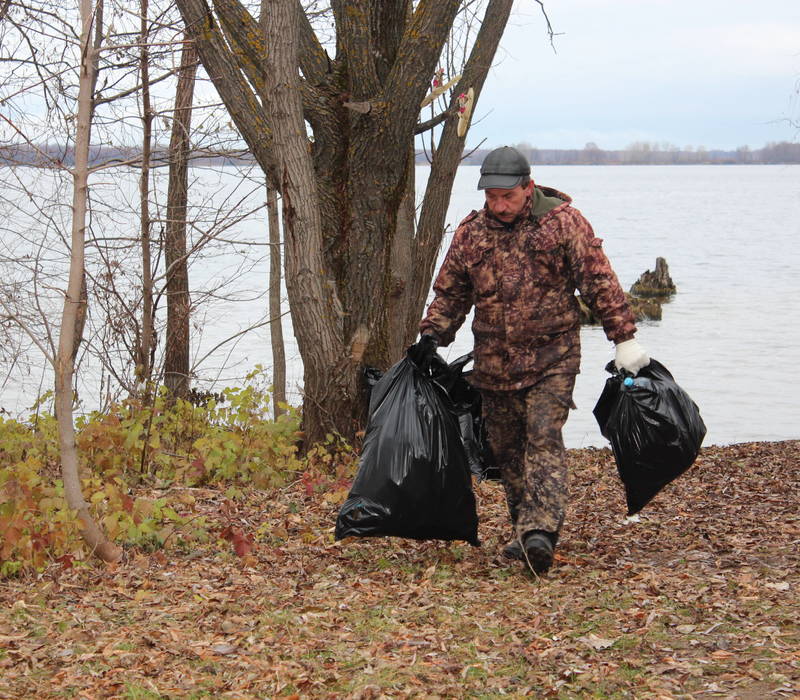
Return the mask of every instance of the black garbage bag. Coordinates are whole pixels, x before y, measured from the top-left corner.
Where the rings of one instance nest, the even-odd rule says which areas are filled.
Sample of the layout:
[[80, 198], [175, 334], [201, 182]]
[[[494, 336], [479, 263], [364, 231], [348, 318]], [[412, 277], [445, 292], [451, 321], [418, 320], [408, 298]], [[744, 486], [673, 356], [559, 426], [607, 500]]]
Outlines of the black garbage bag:
[[624, 485], [629, 515], [637, 513], [665, 486], [689, 469], [696, 459], [707, 430], [697, 406], [677, 383], [664, 365], [652, 359], [635, 377], [618, 371], [612, 361], [605, 368], [611, 374], [593, 411], [603, 435], [610, 441], [620, 477]]
[[[461, 436], [471, 473], [480, 480], [500, 480], [501, 476], [489, 444], [482, 411], [482, 400], [480, 392], [468, 382], [468, 378], [471, 372], [463, 369], [474, 358], [472, 351], [447, 364], [438, 354], [430, 365], [430, 378], [444, 389], [450, 399], [449, 406], [458, 421]], [[369, 367], [364, 372], [366, 386], [369, 391], [379, 382], [383, 374], [379, 369]]]
[[467, 458], [452, 402], [444, 388], [432, 378], [446, 363], [437, 356], [429, 369], [420, 369], [407, 356], [395, 365], [371, 388], [368, 423], [357, 474], [350, 492], [337, 517], [335, 536], [336, 540], [351, 536], [395, 536], [414, 539], [464, 540], [475, 546], [479, 545], [477, 530], [478, 519]]
[[479, 480], [500, 480], [500, 473], [489, 445], [482, 410], [482, 398], [479, 391], [467, 381], [471, 371], [464, 371], [464, 367], [473, 360], [473, 353], [471, 352], [458, 358], [443, 368], [434, 368], [434, 380], [445, 388], [451, 400], [453, 410], [458, 420], [470, 470]]

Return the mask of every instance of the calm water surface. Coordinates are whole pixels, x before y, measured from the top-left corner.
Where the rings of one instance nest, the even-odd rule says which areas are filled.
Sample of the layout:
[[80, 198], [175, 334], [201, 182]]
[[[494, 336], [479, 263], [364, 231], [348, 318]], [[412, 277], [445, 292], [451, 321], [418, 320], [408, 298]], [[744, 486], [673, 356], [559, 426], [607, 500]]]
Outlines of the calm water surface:
[[[708, 429], [705, 445], [800, 438], [799, 380], [794, 370], [800, 342], [796, 277], [800, 262], [800, 166], [534, 166], [535, 181], [567, 193], [592, 224], [626, 290], [660, 256], [665, 257], [678, 292], [663, 311], [663, 321], [641, 324], [637, 337], [653, 356], [665, 364], [698, 404]], [[612, 346], [598, 327], [582, 329], [583, 361], [574, 396], [578, 409], [572, 412], [565, 429], [567, 447], [606, 446], [591, 412], [605, 381], [604, 365], [614, 356]], [[225, 338], [264, 318], [266, 299], [255, 293], [263, 290], [268, 276], [267, 261], [239, 274], [236, 285], [249, 300], [227, 305], [221, 302], [194, 323], [203, 330], [192, 353], [195, 358], [202, 357]], [[235, 385], [257, 362], [270, 369], [269, 332], [263, 328], [213, 352], [199, 373], [206, 388]], [[479, 168], [470, 166], [459, 168], [447, 222], [451, 230], [471, 210], [482, 206], [482, 195], [475, 189]], [[41, 387], [49, 388], [47, 373], [33, 374], [3, 388], [2, 404], [8, 411], [24, 413]], [[287, 315], [284, 319], [290, 400], [299, 401], [302, 367]], [[469, 319], [444, 355], [452, 359], [472, 349]], [[192, 284], [213, 282], [220, 262], [195, 265], [190, 274]], [[266, 240], [264, 218], [242, 223], [241, 239]], [[83, 395], [91, 395], [91, 371], [85, 373]], [[427, 179], [428, 167], [417, 167], [420, 185]], [[446, 235], [442, 255], [451, 238]], [[236, 265], [232, 254], [228, 269]]]
[[[800, 166], [534, 166], [535, 181], [565, 191], [594, 226], [625, 290], [647, 269], [654, 268], [656, 256], [665, 257], [678, 292], [663, 309], [663, 321], [641, 324], [637, 337], [653, 357], [664, 363], [699, 406], [708, 429], [705, 444], [725, 444], [755, 440], [800, 439], [800, 380], [794, 370], [800, 342], [797, 272], [800, 262]], [[583, 361], [574, 396], [579, 410], [573, 411], [564, 430], [567, 447], [605, 446], [591, 411], [607, 376], [603, 368], [613, 356], [612, 348], [599, 327], [582, 329]], [[452, 203], [463, 211], [482, 203], [474, 188], [478, 168], [461, 168]], [[456, 343], [458, 353], [470, 346], [469, 332], [462, 329]]]

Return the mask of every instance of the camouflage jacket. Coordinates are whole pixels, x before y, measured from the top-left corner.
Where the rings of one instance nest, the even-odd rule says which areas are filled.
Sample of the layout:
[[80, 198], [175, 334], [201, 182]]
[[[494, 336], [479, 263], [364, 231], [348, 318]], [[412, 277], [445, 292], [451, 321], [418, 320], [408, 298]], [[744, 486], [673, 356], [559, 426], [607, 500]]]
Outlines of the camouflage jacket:
[[470, 214], [459, 225], [433, 287], [435, 294], [419, 331], [435, 335], [442, 346], [450, 343], [474, 304], [474, 371], [469, 381], [478, 387], [499, 390], [514, 390], [530, 386], [548, 374], [577, 374], [580, 366], [579, 315], [576, 289], [602, 323], [607, 337], [616, 343], [632, 338], [636, 330], [633, 317], [620, 284], [588, 221], [571, 204], [571, 198], [551, 188], [535, 187], [533, 198], [510, 228], [492, 216], [486, 208]]

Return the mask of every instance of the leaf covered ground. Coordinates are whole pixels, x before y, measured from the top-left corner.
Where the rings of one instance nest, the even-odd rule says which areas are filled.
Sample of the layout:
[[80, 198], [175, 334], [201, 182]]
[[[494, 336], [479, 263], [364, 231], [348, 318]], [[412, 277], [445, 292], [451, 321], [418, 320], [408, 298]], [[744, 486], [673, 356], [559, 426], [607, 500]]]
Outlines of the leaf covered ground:
[[186, 489], [186, 514], [205, 515], [213, 537], [184, 551], [169, 545], [152, 553], [131, 548], [121, 564], [54, 564], [43, 573], [0, 582], [0, 697], [155, 698], [296, 698], [465, 697], [752, 698], [800, 696], [800, 441], [704, 448], [696, 465], [645, 508], [638, 522], [626, 522], [623, 492], [609, 450], [570, 450], [572, 499], [554, 568], [541, 579], [497, 555], [509, 532], [501, 487], [494, 482], [476, 485], [482, 545], [383, 539], [333, 541], [333, 524], [344, 493], [316, 488], [309, 479], [272, 491], [249, 491], [233, 502], [212, 489]]

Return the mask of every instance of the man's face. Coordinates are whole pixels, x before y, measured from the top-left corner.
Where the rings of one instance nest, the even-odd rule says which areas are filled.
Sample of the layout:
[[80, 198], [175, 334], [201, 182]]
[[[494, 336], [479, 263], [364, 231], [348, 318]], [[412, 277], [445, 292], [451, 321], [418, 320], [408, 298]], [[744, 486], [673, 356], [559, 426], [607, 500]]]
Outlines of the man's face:
[[494, 216], [501, 221], [505, 223], [510, 223], [514, 221], [520, 213], [524, 207], [528, 198], [531, 194], [533, 186], [533, 181], [530, 181], [526, 187], [519, 185], [512, 189], [489, 188], [485, 190], [486, 205]]

